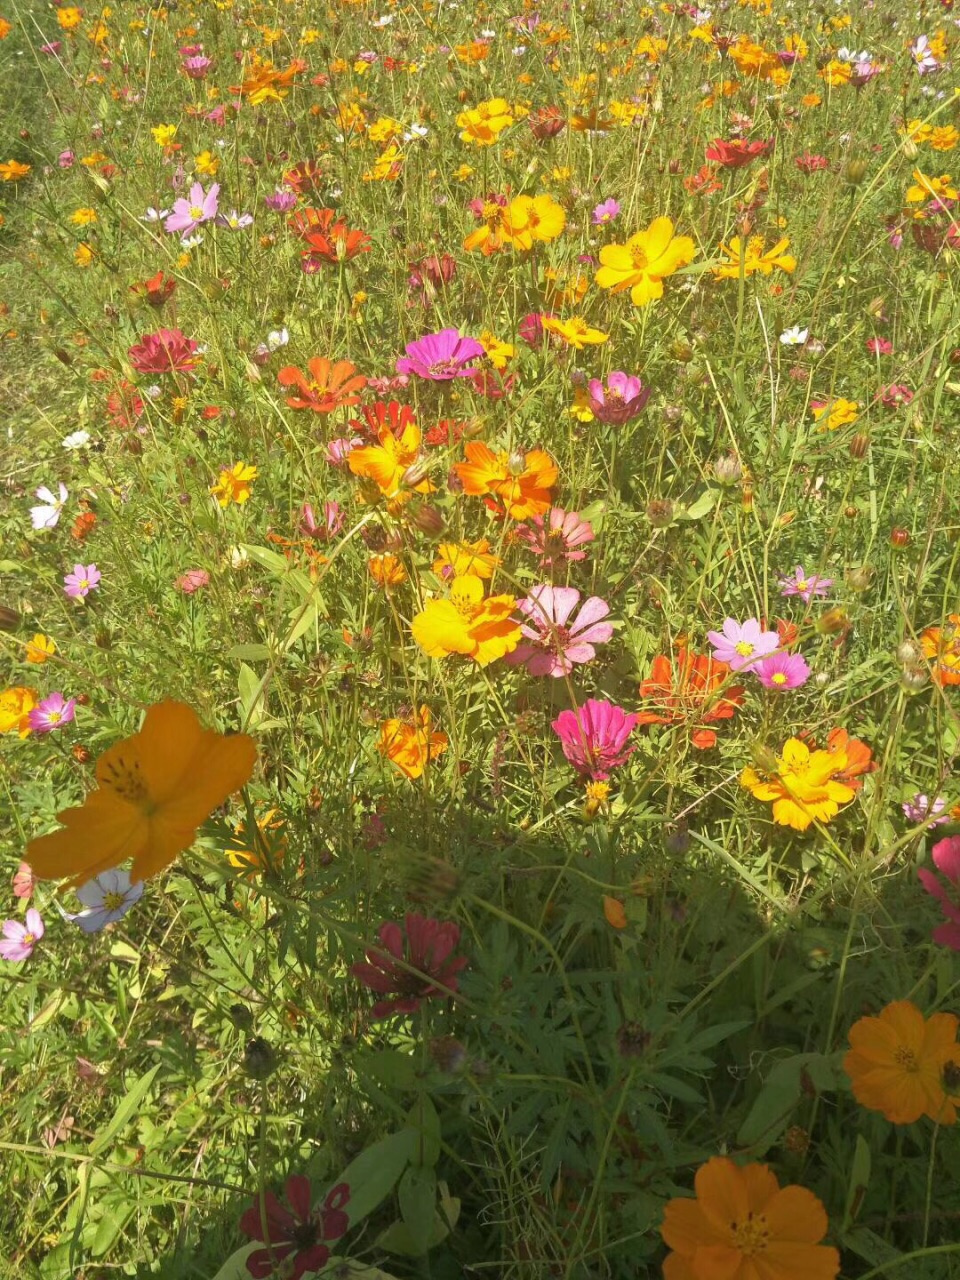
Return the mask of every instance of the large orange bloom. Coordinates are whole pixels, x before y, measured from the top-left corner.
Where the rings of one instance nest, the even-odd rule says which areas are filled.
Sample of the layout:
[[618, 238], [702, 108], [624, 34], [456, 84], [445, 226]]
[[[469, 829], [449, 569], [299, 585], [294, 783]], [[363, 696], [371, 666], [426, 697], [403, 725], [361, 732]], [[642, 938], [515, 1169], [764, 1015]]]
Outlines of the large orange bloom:
[[659, 655], [653, 659], [650, 676], [640, 684], [641, 697], [652, 702], [655, 709], [639, 711], [638, 724], [659, 723], [669, 725], [692, 723], [691, 745], [702, 750], [716, 745], [716, 732], [701, 726], [732, 718], [743, 701], [744, 691], [743, 686], [731, 686], [718, 696], [718, 691], [730, 673], [730, 666], [707, 655], [696, 655], [679, 646], [676, 655], [676, 670], [668, 657]]
[[356, 367], [348, 361], [344, 360], [333, 363], [325, 357], [313, 357], [307, 363], [309, 378], [300, 370], [293, 366], [286, 366], [278, 371], [278, 380], [282, 386], [296, 388], [298, 393], [286, 398], [286, 404], [297, 409], [310, 409], [318, 413], [330, 413], [342, 406], [352, 406], [360, 401], [359, 391], [367, 384], [366, 376], [356, 374]]
[[228, 797], [248, 782], [257, 758], [256, 745], [247, 734], [226, 735], [202, 728], [194, 710], [182, 702], [166, 700], [149, 708], [140, 731], [109, 748], [96, 762], [97, 789], [88, 794], [83, 804], [63, 811], [56, 815], [63, 828], [29, 842], [25, 856], [35, 875], [43, 880], [69, 877], [69, 884], [81, 884], [132, 857], [131, 880], [141, 880], [160, 872], [196, 840], [197, 829]]
[[[849, 1035], [851, 1049], [844, 1058], [843, 1067], [851, 1081], [855, 1098], [863, 1107], [881, 1112], [893, 1124], [913, 1123], [924, 1115], [943, 1126], [955, 1124], [959, 1101], [957, 1080], [960, 1069], [960, 1047], [956, 1042], [958, 1018], [950, 1013], [934, 1013], [928, 1020], [912, 1002], [905, 1000], [889, 1003], [877, 1017], [862, 1017], [851, 1027]], [[944, 1084], [945, 1072], [951, 1079], [948, 1092]]]
[[552, 503], [551, 489], [558, 477], [558, 468], [550, 455], [538, 448], [524, 454], [495, 453], [483, 442], [471, 441], [465, 445], [466, 462], [455, 464], [454, 470], [462, 483], [464, 492], [473, 495], [493, 495], [499, 500], [495, 506], [513, 519], [521, 521], [546, 512]]
[[944, 627], [934, 626], [926, 628], [922, 633], [920, 639], [923, 654], [932, 664], [932, 679], [941, 686], [960, 685], [960, 614], [950, 614]]
[[377, 750], [399, 768], [407, 778], [416, 779], [422, 775], [427, 764], [447, 750], [448, 736], [440, 731], [431, 732], [431, 711], [424, 704], [416, 717], [388, 719], [381, 724]]
[[[373, 481], [385, 497], [392, 498], [399, 492], [405, 471], [418, 459], [421, 442], [421, 432], [415, 421], [409, 421], [397, 437], [387, 423], [377, 433], [378, 444], [352, 449], [348, 456], [348, 465], [353, 474]], [[423, 493], [434, 491], [428, 480], [423, 480], [415, 486], [415, 491]]]
[[753, 1163], [740, 1168], [727, 1158], [715, 1157], [700, 1168], [695, 1177], [696, 1199], [676, 1198], [667, 1203], [661, 1235], [672, 1251], [663, 1263], [664, 1280], [835, 1280], [841, 1268], [837, 1249], [819, 1244], [830, 1224], [821, 1201], [808, 1189], [793, 1185], [781, 1188], [774, 1173], [765, 1165]]
[[513, 651], [521, 639], [521, 628], [510, 616], [517, 605], [516, 599], [509, 594], [484, 598], [484, 585], [478, 577], [468, 575], [453, 579], [449, 598], [429, 600], [424, 609], [412, 619], [411, 628], [414, 640], [428, 656], [440, 658], [457, 654], [470, 657], [482, 667]]

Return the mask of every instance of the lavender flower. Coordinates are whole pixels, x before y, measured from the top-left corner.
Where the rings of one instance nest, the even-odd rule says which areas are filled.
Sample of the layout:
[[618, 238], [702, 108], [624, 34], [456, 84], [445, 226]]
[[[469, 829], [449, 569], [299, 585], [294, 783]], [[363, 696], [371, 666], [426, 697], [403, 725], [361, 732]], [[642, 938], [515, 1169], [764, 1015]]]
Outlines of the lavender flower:
[[799, 596], [809, 605], [814, 596], [826, 596], [834, 580], [806, 574], [802, 565], [797, 565], [793, 576], [785, 575], [780, 578], [781, 594], [786, 597]]
[[619, 214], [621, 210], [620, 204], [614, 198], [610, 198], [595, 207], [592, 212], [592, 223], [596, 226], [605, 226], [612, 222]]
[[35, 947], [44, 935], [45, 930], [42, 918], [36, 909], [31, 908], [26, 911], [25, 923], [11, 919], [4, 921], [0, 930], [3, 936], [0, 940], [0, 958], [13, 962], [22, 962], [31, 956]]
[[86, 933], [100, 932], [106, 925], [121, 919], [142, 896], [144, 888], [143, 882], [138, 881], [131, 883], [129, 873], [123, 869], [106, 870], [78, 889], [77, 896], [85, 909], [75, 914], [64, 913], [66, 918], [77, 925]]
[[941, 817], [934, 816], [942, 813], [946, 805], [945, 799], [941, 797], [936, 797], [931, 801], [925, 793], [915, 793], [911, 799], [902, 803], [902, 811], [909, 821], [919, 824], [930, 820], [930, 826], [935, 827], [949, 821], [949, 815]]
[[722, 632], [713, 631], [707, 632], [707, 638], [713, 647], [713, 657], [730, 666], [731, 670], [738, 671], [767, 656], [780, 647], [780, 639], [778, 633], [764, 630], [756, 619], [748, 619], [742, 624], [729, 617], [724, 621]]

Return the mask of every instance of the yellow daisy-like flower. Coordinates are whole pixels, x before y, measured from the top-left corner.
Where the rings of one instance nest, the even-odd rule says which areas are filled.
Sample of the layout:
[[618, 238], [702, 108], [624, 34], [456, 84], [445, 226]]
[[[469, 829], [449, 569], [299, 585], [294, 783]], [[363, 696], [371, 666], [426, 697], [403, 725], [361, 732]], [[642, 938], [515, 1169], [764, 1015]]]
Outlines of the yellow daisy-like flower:
[[25, 738], [32, 732], [29, 722], [29, 714], [39, 703], [39, 693], [31, 688], [16, 686], [0, 692], [0, 735], [16, 730], [20, 738]]
[[25, 650], [25, 658], [28, 663], [39, 665], [46, 663], [51, 656], [56, 653], [57, 647], [53, 639], [41, 633], [36, 633], [31, 641], [27, 642]]
[[737, 279], [742, 272], [745, 277], [758, 273], [770, 275], [775, 267], [791, 274], [796, 268], [796, 258], [785, 252], [790, 242], [785, 237], [765, 251], [763, 237], [755, 236], [750, 238], [744, 247], [740, 237], [734, 237], [728, 245], [720, 244], [720, 252], [730, 257], [730, 262], [713, 269], [714, 276], [719, 279]]
[[233, 503], [242, 504], [248, 501], [252, 492], [252, 483], [257, 477], [258, 471], [256, 467], [240, 461], [231, 468], [222, 469], [217, 483], [211, 486], [208, 492], [216, 498], [222, 509]]
[[482, 146], [489, 146], [495, 144], [503, 131], [514, 123], [514, 116], [508, 102], [502, 98], [496, 98], [479, 103], [475, 108], [460, 113], [455, 122], [461, 131], [460, 140]]
[[515, 355], [515, 345], [498, 340], [490, 331], [484, 331], [480, 336], [479, 340], [484, 348], [487, 358], [498, 372], [504, 370], [509, 362]]
[[633, 303], [640, 307], [663, 296], [662, 280], [692, 261], [697, 251], [692, 237], [674, 235], [674, 224], [669, 217], [660, 217], [653, 220], [648, 228], [631, 236], [625, 244], [612, 244], [604, 246], [600, 252], [601, 265], [596, 276], [598, 286], [618, 293], [629, 289]]
[[853, 402], [843, 398], [837, 398], [831, 401], [811, 403], [811, 409], [818, 424], [818, 431], [835, 430], [842, 426], [852, 424], [858, 420], [858, 402]]
[[446, 542], [439, 545], [436, 558], [432, 567], [434, 572], [444, 579], [451, 579], [469, 575], [488, 580], [501, 562], [500, 558], [491, 552], [489, 540], [481, 539], [475, 542]]
[[855, 791], [849, 786], [834, 779], [848, 767], [848, 757], [844, 749], [812, 751], [801, 739], [789, 738], [785, 744], [774, 775], [764, 780], [752, 767], [744, 768], [739, 783], [758, 800], [771, 802], [774, 822], [804, 832], [814, 821], [826, 823], [838, 813], [841, 805], [853, 799]]
[[542, 320], [543, 329], [554, 334], [576, 350], [582, 350], [585, 345], [598, 345], [608, 341], [609, 335], [597, 329], [591, 328], [582, 317], [572, 317], [566, 320], [550, 317]]
[[907, 189], [905, 199], [907, 203], [923, 203], [927, 201], [936, 199], [955, 200], [960, 197], [957, 187], [953, 185], [951, 175], [943, 174], [937, 177], [929, 177], [916, 168], [913, 172], [914, 185]]
[[98, 213], [93, 209], [87, 207], [79, 208], [70, 215], [70, 222], [79, 226], [84, 226], [94, 224], [98, 221]]
[[470, 657], [481, 667], [513, 651], [521, 639], [521, 627], [510, 617], [518, 603], [511, 594], [485, 598], [483, 582], [477, 577], [468, 575], [454, 579], [448, 598], [429, 600], [424, 609], [412, 618], [411, 629], [415, 642], [429, 657], [442, 658], [456, 654]]
[[151, 129], [151, 133], [158, 146], [165, 147], [174, 141], [177, 133], [177, 126], [169, 124], [162, 124]]
[[566, 214], [562, 206], [546, 193], [538, 197], [520, 196], [511, 201], [503, 216], [501, 235], [503, 240], [517, 250], [530, 250], [537, 241], [548, 243], [560, 236], [566, 224]]
[[220, 168], [220, 160], [208, 150], [204, 150], [194, 159], [194, 169], [196, 174], [200, 176], [215, 176]]

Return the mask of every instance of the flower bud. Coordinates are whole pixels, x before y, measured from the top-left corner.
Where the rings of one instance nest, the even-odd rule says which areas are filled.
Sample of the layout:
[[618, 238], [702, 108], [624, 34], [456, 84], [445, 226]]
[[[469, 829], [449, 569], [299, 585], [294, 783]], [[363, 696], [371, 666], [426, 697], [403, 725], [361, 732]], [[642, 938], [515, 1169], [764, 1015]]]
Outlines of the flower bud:
[[926, 670], [920, 667], [904, 669], [901, 675], [900, 684], [904, 691], [910, 694], [921, 692], [925, 687], [929, 678]]
[[848, 446], [848, 451], [851, 458], [855, 460], [862, 460], [866, 455], [869, 450], [870, 444], [870, 437], [868, 433], [864, 432], [857, 432], [851, 439]]
[[762, 742], [755, 742], [751, 748], [751, 758], [759, 771], [769, 774], [776, 773], [778, 769], [778, 758], [773, 750]]
[[513, 476], [518, 476], [522, 474], [526, 467], [525, 457], [522, 451], [514, 450], [509, 455], [507, 464], [509, 472]]
[[743, 474], [742, 464], [735, 454], [729, 453], [714, 461], [713, 468], [715, 477], [722, 486], [727, 487], [734, 485], [739, 482]]
[[434, 1063], [439, 1070], [447, 1074], [455, 1074], [463, 1070], [467, 1062], [467, 1051], [462, 1043], [452, 1036], [439, 1036], [431, 1039], [428, 1046], [430, 1055]]
[[484, 432], [485, 425], [482, 420], [476, 419], [468, 422], [464, 427], [462, 435], [464, 439], [471, 439], [479, 436]]
[[271, 1045], [260, 1037], [255, 1037], [249, 1041], [245, 1047], [244, 1058], [244, 1069], [249, 1076], [255, 1080], [264, 1081], [270, 1077], [276, 1069], [278, 1064], [277, 1056]]
[[71, 754], [74, 760], [81, 764], [87, 763], [91, 758], [91, 751], [84, 745], [76, 742], [71, 749]]
[[674, 504], [668, 499], [653, 499], [647, 504], [646, 511], [647, 517], [654, 528], [666, 528], [672, 523], [674, 515]]
[[860, 159], [849, 160], [843, 172], [844, 179], [850, 186], [858, 186], [863, 182], [866, 176], [868, 167], [866, 160]]
[[642, 1056], [649, 1046], [652, 1040], [652, 1033], [643, 1028], [641, 1024], [634, 1022], [626, 1022], [619, 1029], [617, 1033], [617, 1047], [621, 1056], [625, 1058], [638, 1058]]
[[683, 414], [682, 406], [670, 404], [664, 407], [662, 413], [663, 421], [669, 426], [675, 426], [680, 424], [682, 420]]
[[744, 513], [748, 514], [753, 511], [754, 505], [754, 486], [752, 480], [744, 478], [742, 485], [742, 509]]
[[915, 667], [919, 665], [922, 657], [922, 651], [918, 645], [913, 641], [909, 639], [905, 639], [896, 649], [896, 658], [899, 664], [904, 667]]
[[847, 583], [854, 591], [861, 592], [869, 588], [875, 575], [874, 568], [870, 564], [851, 568], [846, 571], [845, 578]]
[[816, 630], [820, 635], [836, 634], [849, 628], [850, 620], [847, 612], [838, 606], [829, 610], [819, 617], [814, 625]]
[[417, 507], [411, 517], [411, 521], [417, 529], [430, 536], [436, 536], [443, 532], [446, 523], [440, 511], [432, 505], [424, 504]]
[[414, 488], [423, 483], [429, 472], [429, 463], [425, 460], [418, 460], [407, 467], [402, 476], [401, 482], [405, 487]]
[[892, 548], [901, 549], [907, 547], [911, 541], [911, 536], [910, 531], [901, 526], [896, 526], [890, 530], [889, 541]]
[[694, 358], [694, 348], [690, 342], [680, 339], [676, 339], [671, 344], [669, 349], [672, 357], [680, 363], [689, 363]]
[[903, 142], [901, 147], [902, 153], [905, 158], [912, 161], [916, 159], [919, 153], [918, 147], [912, 138], [906, 138]]

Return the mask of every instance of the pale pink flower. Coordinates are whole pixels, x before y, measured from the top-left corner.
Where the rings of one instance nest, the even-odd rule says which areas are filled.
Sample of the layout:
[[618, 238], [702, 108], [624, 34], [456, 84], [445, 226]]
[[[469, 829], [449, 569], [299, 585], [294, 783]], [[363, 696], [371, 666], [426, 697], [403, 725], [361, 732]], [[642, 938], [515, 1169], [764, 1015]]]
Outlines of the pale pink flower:
[[31, 956], [35, 947], [45, 934], [44, 924], [39, 912], [31, 907], [26, 913], [25, 923], [11, 919], [4, 921], [0, 930], [0, 958], [13, 962], [22, 962]]
[[533, 588], [527, 598], [520, 602], [518, 609], [528, 620], [520, 629], [525, 639], [504, 660], [510, 665], [526, 664], [529, 675], [548, 675], [558, 678], [568, 674], [575, 664], [589, 662], [596, 656], [594, 644], [607, 642], [613, 636], [613, 623], [600, 621], [609, 614], [609, 604], [597, 597], [591, 597], [584, 601], [575, 623], [569, 620], [580, 599], [580, 592], [575, 588], [542, 584]]
[[577, 512], [568, 512], [561, 508], [553, 507], [546, 517], [536, 514], [528, 525], [521, 525], [518, 536], [542, 559], [543, 565], [553, 567], [556, 563], [581, 561], [586, 558], [587, 553], [579, 548], [595, 539], [593, 526]]

